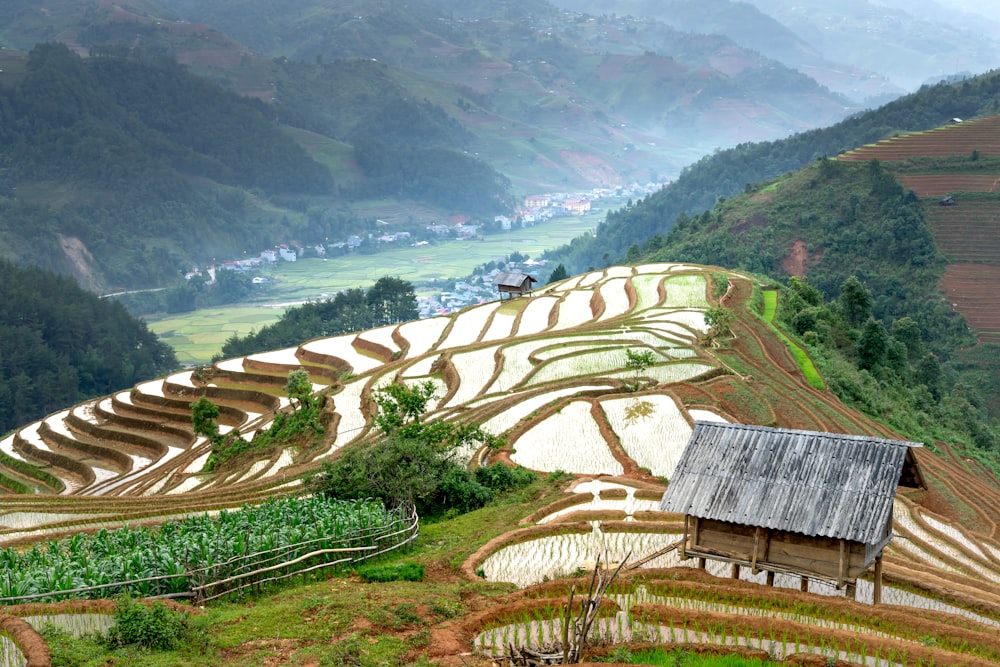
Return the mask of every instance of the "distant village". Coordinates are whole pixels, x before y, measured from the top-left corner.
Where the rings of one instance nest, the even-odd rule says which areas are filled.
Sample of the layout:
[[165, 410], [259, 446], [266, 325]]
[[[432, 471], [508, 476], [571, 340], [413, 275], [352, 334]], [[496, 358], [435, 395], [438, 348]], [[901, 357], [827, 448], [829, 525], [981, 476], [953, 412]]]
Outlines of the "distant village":
[[[406, 243], [415, 248], [438, 240], [475, 238], [486, 232], [499, 232], [532, 226], [541, 222], [559, 218], [584, 215], [599, 208], [600, 202], [642, 198], [662, 188], [665, 183], [650, 183], [608, 188], [595, 188], [586, 192], [537, 194], [528, 196], [511, 216], [498, 215], [490, 222], [475, 225], [464, 215], [453, 216], [445, 222], [427, 225], [423, 229], [362, 236], [354, 234], [339, 240], [303, 245], [280, 244], [261, 251], [255, 256], [218, 262], [207, 268], [209, 282], [214, 281], [217, 270], [228, 270], [244, 273], [253, 273], [281, 262], [293, 262], [306, 257], [323, 258], [361, 251], [367, 243], [368, 252], [376, 252], [380, 245]], [[496, 280], [499, 274], [513, 272], [526, 274], [543, 283], [552, 270], [545, 259], [522, 256], [517, 252], [477, 268], [472, 275], [456, 281], [450, 290], [418, 298], [418, 307], [421, 318], [453, 312], [467, 306], [498, 299]], [[254, 285], [265, 285], [270, 281], [265, 277], [256, 274], [252, 279]], [[184, 276], [189, 280], [202, 274], [201, 269], [195, 269]]]

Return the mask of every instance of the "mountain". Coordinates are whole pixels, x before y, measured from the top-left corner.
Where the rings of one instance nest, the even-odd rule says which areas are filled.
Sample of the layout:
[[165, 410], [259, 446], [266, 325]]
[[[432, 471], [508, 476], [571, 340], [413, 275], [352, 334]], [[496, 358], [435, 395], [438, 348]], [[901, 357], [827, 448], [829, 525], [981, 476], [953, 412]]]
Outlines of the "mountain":
[[875, 69], [874, 63], [862, 68], [829, 59], [811, 43], [767, 13], [749, 3], [726, 0], [669, 0], [662, 2], [638, 0], [610, 3], [603, 0], [559, 0], [558, 4], [569, 9], [597, 14], [631, 15], [638, 17], [650, 17], [679, 30], [700, 35], [714, 35], [725, 38], [742, 48], [749, 49], [813, 79], [820, 84], [849, 98], [854, 105], [864, 104], [871, 106], [874, 101], [887, 101], [907, 92]]
[[[99, 291], [113, 286], [150, 287], [172, 283], [193, 264], [205, 264], [217, 256], [232, 257], [249, 248], [266, 248], [284, 240], [316, 241], [326, 236], [346, 236], [365, 228], [359, 217], [337, 211], [347, 201], [392, 194], [484, 216], [509, 209], [509, 184], [487, 164], [449, 147], [462, 140], [464, 131], [431, 104], [398, 100], [348, 124], [352, 146], [311, 133], [295, 133], [279, 124], [275, 108], [255, 98], [238, 95], [191, 73], [168, 58], [116, 47], [97, 48], [84, 60], [60, 44], [35, 46], [11, 87], [0, 88], [0, 161], [0, 204], [6, 212], [0, 225], [5, 255], [76, 276], [87, 287]], [[420, 133], [422, 145], [402, 145], [400, 133]], [[420, 117], [394, 135], [391, 124], [401, 127], [399, 114]], [[320, 165], [295, 138], [324, 155]], [[343, 176], [353, 161], [354, 176]], [[320, 213], [306, 217], [311, 207]]]
[[[454, 3], [307, 3], [289, 14], [265, 3], [241, 3], [238, 12], [224, 2], [210, 4], [168, 0], [163, 5], [180, 16], [216, 26], [261, 53], [304, 63], [362, 56], [452, 87], [454, 95], [466, 98], [454, 112], [478, 138], [474, 149], [519, 184], [546, 179], [541, 165], [571, 166], [570, 179], [600, 184], [648, 176], [650, 170], [673, 173], [691, 156], [740, 139], [774, 137], [841, 118], [850, 103], [802, 76], [726, 40], [683, 33], [649, 22], [561, 13], [547, 3], [505, 3], [502, 11], [472, 5], [456, 10]], [[451, 100], [439, 96], [434, 102], [451, 111]], [[522, 140], [516, 145], [503, 135], [512, 131]]]
[[[91, 289], [164, 286], [189, 267], [278, 242], [310, 243], [372, 232], [369, 217], [402, 201], [411, 208], [430, 207], [430, 222], [460, 213], [485, 222], [513, 207], [513, 191], [558, 190], [666, 179], [689, 161], [724, 144], [778, 136], [843, 117], [847, 102], [803, 76], [723, 39], [680, 33], [653, 22], [560, 13], [548, 5], [526, 3], [496, 19], [473, 20], [446, 14], [433, 4], [361, 3], [318, 7], [307, 2], [291, 13], [258, 3], [166, 6], [65, 1], [40, 10], [22, 2], [0, 19], [3, 41], [32, 52], [27, 61], [13, 52], [3, 73], [5, 130], [0, 188], [8, 214], [5, 232], [7, 253], [75, 276]], [[41, 103], [41, 87], [56, 85], [58, 105]], [[37, 39], [61, 40], [75, 53], [34, 45]], [[241, 42], [209, 25], [178, 17], [217, 21]]]
[[111, 285], [152, 286], [173, 278], [193, 257], [202, 258], [248, 242], [265, 243], [273, 238], [276, 219], [248, 192], [255, 189], [263, 198], [327, 193], [333, 184], [328, 169], [313, 160], [273, 123], [273, 114], [262, 103], [230, 93], [181, 69], [172, 60], [109, 55], [84, 60], [61, 45], [49, 44], [33, 48], [22, 76], [11, 87], [0, 89], [0, 158], [5, 166], [0, 179], [4, 255], [76, 276], [92, 290]]
[[933, 83], [955, 73], [977, 74], [996, 68], [1000, 63], [996, 56], [1000, 42], [989, 28], [990, 22], [979, 21], [974, 25], [956, 19], [956, 12], [914, 3], [901, 3], [854, 0], [833, 5], [819, 0], [751, 0], [751, 4], [784, 24], [829, 59], [856, 67], [873, 69], [905, 89], [912, 90], [925, 83]]
[[[995, 453], [999, 443], [994, 424], [1000, 402], [996, 390], [995, 323], [996, 260], [989, 240], [1000, 203], [992, 189], [999, 175], [1000, 145], [993, 139], [1000, 115], [859, 149], [834, 159], [820, 158], [799, 171], [751, 186], [696, 217], [682, 217], [666, 236], [649, 245], [644, 260], [709, 263], [732, 266], [788, 281], [801, 299], [788, 301], [780, 316], [803, 340], [835, 393], [845, 402], [919, 439], [958, 439]], [[950, 423], [955, 430], [948, 438], [922, 431], [917, 423], [932, 413], [935, 425]], [[976, 146], [977, 157], [949, 155], [963, 143]], [[856, 368], [831, 361], [834, 352], [852, 361]], [[955, 193], [942, 204], [937, 192], [944, 188]], [[888, 410], [884, 397], [892, 395], [894, 406]]]
[[905, 132], [933, 129], [949, 122], [955, 117], [967, 119], [1000, 111], [1000, 75], [992, 73], [961, 83], [929, 86], [877, 109], [858, 114], [827, 128], [802, 133], [774, 142], [747, 143], [704, 158], [686, 169], [678, 179], [629, 210], [611, 213], [593, 236], [576, 238], [571, 245], [548, 254], [554, 259], [565, 262], [570, 269], [576, 271], [620, 260], [634, 244], [637, 251], [645, 242], [668, 233], [679, 216], [697, 214], [711, 208], [719, 197], [731, 197], [755, 183], [798, 169], [819, 158], [831, 156]]
[[974, 7], [962, 7], [961, 3], [852, 0], [835, 4], [786, 0], [754, 0], [750, 2], [673, 0], [662, 2], [631, 0], [611, 3], [600, 0], [560, 0], [559, 6], [595, 13], [611, 13], [653, 17], [679, 29], [701, 33], [725, 35], [733, 41], [806, 74], [823, 85], [868, 106], [888, 100], [925, 83], [934, 83], [956, 74], [978, 74], [997, 67], [997, 16], [984, 16]]
[[[480, 155], [518, 184], [596, 185], [648, 179], [651, 170], [669, 175], [704, 153], [737, 140], [770, 138], [835, 121], [846, 113], [847, 101], [786, 68], [725, 40], [681, 33], [661, 25], [563, 14], [544, 2], [507, 3], [503, 12], [468, 5], [456, 13], [453, 4], [364, 2], [302, 3], [289, 10], [261, 3], [187, 3], [182, 0], [166, 0], [159, 9], [151, 5], [111, 5], [65, 0], [56, 11], [34, 16], [29, 7], [0, 20], [4, 36], [20, 49], [30, 49], [40, 32], [82, 50], [112, 42], [170, 55], [200, 74], [223, 80], [233, 89], [285, 107], [290, 113], [335, 114], [341, 110], [313, 99], [311, 109], [289, 108], [278, 87], [302, 88], [304, 81], [287, 81], [288, 72], [275, 71], [270, 57], [317, 64], [343, 59], [376, 59], [393, 67], [395, 80], [415, 99], [428, 98], [472, 131], [477, 143], [466, 149]], [[643, 98], [638, 105], [626, 104], [637, 93]]]

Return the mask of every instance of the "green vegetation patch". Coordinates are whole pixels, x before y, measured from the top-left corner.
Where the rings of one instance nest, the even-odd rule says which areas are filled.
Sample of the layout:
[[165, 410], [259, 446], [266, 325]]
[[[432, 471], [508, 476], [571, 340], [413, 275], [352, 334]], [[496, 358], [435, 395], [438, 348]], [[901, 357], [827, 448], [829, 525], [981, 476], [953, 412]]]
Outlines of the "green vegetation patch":
[[[81, 534], [35, 546], [25, 552], [9, 548], [0, 551], [0, 596], [6, 600], [42, 593], [52, 593], [45, 601], [71, 598], [104, 598], [126, 592], [144, 597], [185, 592], [199, 581], [190, 581], [187, 572], [194, 569], [210, 567], [194, 579], [219, 580], [236, 572], [243, 562], [242, 556], [285, 547], [283, 559], [288, 560], [317, 550], [344, 546], [344, 539], [351, 539], [353, 547], [368, 544], [359, 535], [401, 520], [402, 511], [388, 511], [382, 504], [369, 501], [336, 500], [316, 497], [274, 499], [233, 512], [222, 511], [215, 517], [204, 514], [165, 524], [156, 530], [141, 526], [99, 531], [93, 534]], [[167, 577], [156, 581], [142, 581], [72, 594], [59, 593], [72, 589], [146, 578]]]
[[360, 578], [366, 582], [416, 581], [422, 581], [425, 573], [425, 565], [413, 563], [395, 563], [393, 564], [385, 564], [371, 565], [358, 568], [357, 573]]
[[778, 663], [751, 658], [738, 655], [714, 655], [693, 653], [685, 650], [670, 650], [663, 648], [652, 648], [632, 653], [626, 650], [620, 656], [617, 652], [610, 656], [620, 662], [661, 667], [779, 667]]
[[777, 290], [763, 290], [764, 308], [762, 317], [772, 330], [789, 348], [794, 358], [811, 386], [816, 389], [823, 390], [826, 386], [807, 352], [791, 340], [779, 329], [775, 326], [773, 321], [777, 310]]

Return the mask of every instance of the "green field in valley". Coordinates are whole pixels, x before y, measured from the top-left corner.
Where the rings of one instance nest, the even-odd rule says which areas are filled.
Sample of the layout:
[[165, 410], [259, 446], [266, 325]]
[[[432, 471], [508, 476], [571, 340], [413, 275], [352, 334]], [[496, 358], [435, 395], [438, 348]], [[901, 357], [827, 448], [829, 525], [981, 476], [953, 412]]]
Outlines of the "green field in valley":
[[[404, 245], [370, 255], [355, 254], [325, 259], [311, 258], [292, 263], [282, 262], [260, 274], [271, 281], [257, 302], [204, 309], [177, 315], [154, 315], [144, 317], [150, 328], [175, 349], [179, 361], [185, 365], [206, 364], [232, 334], [242, 335], [278, 320], [286, 306], [309, 300], [324, 299], [342, 290], [354, 287], [370, 287], [379, 277], [391, 275], [413, 282], [418, 294], [429, 294], [448, 289], [447, 282], [470, 274], [476, 266], [505, 257], [516, 251], [538, 258], [544, 250], [559, 246], [595, 227], [604, 216], [604, 210], [585, 216], [551, 220], [529, 228], [487, 236], [480, 240], [451, 240], [435, 245], [416, 247]], [[543, 269], [539, 278], [544, 280], [550, 269]]]

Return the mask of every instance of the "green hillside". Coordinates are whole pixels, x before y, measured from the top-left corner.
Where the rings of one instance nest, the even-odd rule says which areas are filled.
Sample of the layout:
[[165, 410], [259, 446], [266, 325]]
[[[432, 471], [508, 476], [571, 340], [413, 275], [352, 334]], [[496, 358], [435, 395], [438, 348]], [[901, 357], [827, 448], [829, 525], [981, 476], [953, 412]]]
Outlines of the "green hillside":
[[929, 442], [941, 440], [974, 444], [994, 456], [1000, 443], [995, 411], [996, 389], [990, 378], [968, 368], [961, 349], [976, 343], [975, 335], [938, 288], [948, 263], [937, 247], [920, 199], [877, 162], [852, 162], [821, 159], [794, 173], [761, 183], [695, 217], [683, 217], [643, 260], [706, 263], [742, 268], [790, 283], [795, 296], [784, 301], [778, 317], [797, 336], [835, 394], [844, 402], [912, 437]]
[[[271, 104], [290, 116], [358, 116], [357, 109], [335, 105], [339, 90], [332, 90], [328, 102], [315, 93], [310, 105], [284, 93], [318, 77], [302, 69], [290, 76], [286, 64], [307, 63], [319, 71], [342, 60], [378, 61], [395, 69], [410, 99], [428, 99], [461, 123], [478, 141], [467, 150], [478, 154], [518, 185], [553, 187], [614, 184], [650, 178], [650, 169], [669, 175], [721, 144], [786, 135], [788, 131], [826, 124], [844, 116], [848, 102], [810, 79], [725, 38], [682, 32], [652, 20], [561, 12], [545, 2], [507, 3], [501, 7], [430, 3], [340, 2], [332, 4], [300, 3], [293, 9], [260, 3], [188, 3], [180, 0], [112, 7], [97, 2], [60, 0], [45, 12], [36, 12], [28, 5], [0, 18], [0, 32], [11, 44], [28, 51], [40, 39], [60, 40], [83, 52], [113, 44], [171, 56], [195, 72]], [[347, 96], [367, 89], [346, 87]], [[361, 102], [362, 109], [377, 96]]]
[[[488, 165], [456, 149], [466, 133], [431, 103], [408, 102], [397, 90], [393, 98], [379, 90], [374, 97], [396, 104], [371, 103], [339, 128], [320, 127], [322, 120], [305, 118], [298, 124], [323, 130], [326, 136], [311, 137], [282, 128], [277, 110], [255, 99], [234, 94], [188, 71], [169, 59], [111, 46], [84, 60], [57, 43], [33, 48], [23, 73], [10, 87], [0, 87], [0, 154], [6, 167], [0, 174], [0, 207], [5, 211], [0, 226], [6, 256], [72, 275], [92, 290], [170, 285], [191, 266], [292, 240], [304, 243], [366, 231], [369, 223], [351, 212], [347, 202], [392, 197], [425, 202], [449, 213], [457, 210], [486, 217], [510, 207], [509, 183]], [[405, 123], [413, 113], [425, 121]]]

